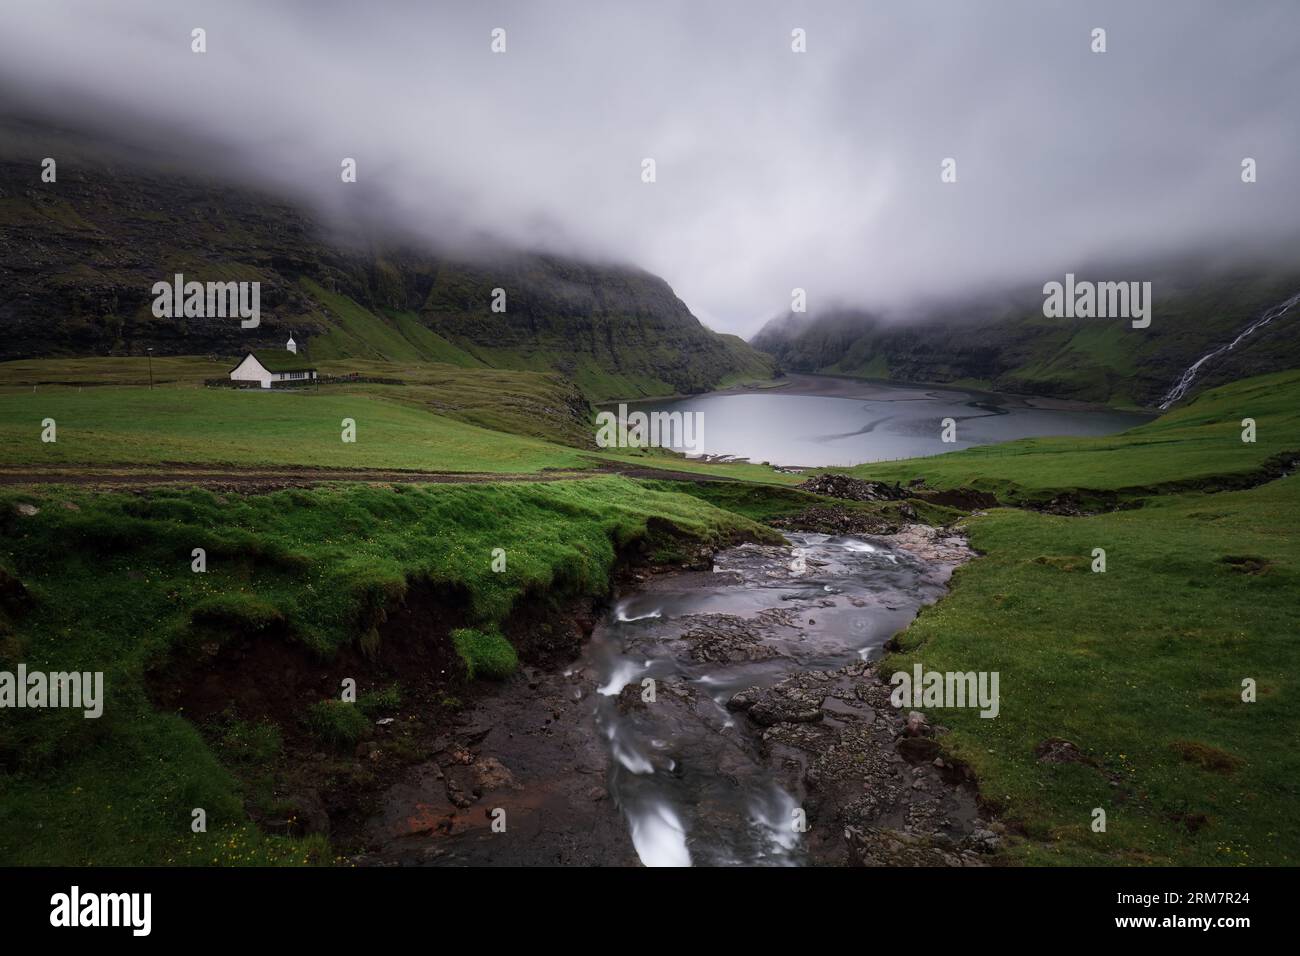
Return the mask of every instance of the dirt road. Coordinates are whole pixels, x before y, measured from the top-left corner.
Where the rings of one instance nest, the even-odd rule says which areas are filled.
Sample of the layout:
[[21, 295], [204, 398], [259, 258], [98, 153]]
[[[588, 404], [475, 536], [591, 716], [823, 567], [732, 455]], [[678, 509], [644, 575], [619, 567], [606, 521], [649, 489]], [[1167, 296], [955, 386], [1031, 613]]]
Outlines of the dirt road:
[[249, 492], [266, 492], [331, 483], [356, 482], [375, 484], [481, 483], [578, 480], [616, 474], [628, 477], [702, 481], [731, 481], [730, 477], [600, 462], [588, 470], [545, 470], [535, 473], [497, 473], [305, 467], [293, 468], [165, 463], [154, 466], [71, 466], [51, 468], [0, 467], [0, 486], [63, 485], [116, 490], [171, 486], [201, 487], [216, 491]]

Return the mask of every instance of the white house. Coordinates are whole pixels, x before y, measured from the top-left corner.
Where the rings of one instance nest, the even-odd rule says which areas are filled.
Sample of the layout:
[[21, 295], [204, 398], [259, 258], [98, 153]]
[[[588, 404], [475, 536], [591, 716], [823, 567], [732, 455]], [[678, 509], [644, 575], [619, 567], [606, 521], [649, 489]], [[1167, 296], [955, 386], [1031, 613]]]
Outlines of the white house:
[[316, 370], [301, 364], [301, 358], [295, 354], [287, 351], [281, 354], [271, 353], [255, 354], [249, 351], [238, 365], [230, 371], [229, 377], [232, 382], [257, 383], [263, 388], [271, 388], [274, 383], [311, 381], [317, 378]]

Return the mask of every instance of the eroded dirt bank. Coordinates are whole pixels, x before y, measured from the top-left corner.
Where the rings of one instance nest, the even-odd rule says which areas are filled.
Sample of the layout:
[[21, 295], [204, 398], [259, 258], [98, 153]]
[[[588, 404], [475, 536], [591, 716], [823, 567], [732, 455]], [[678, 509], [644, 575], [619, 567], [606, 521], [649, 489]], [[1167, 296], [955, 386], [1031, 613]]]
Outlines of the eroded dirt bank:
[[[386, 609], [377, 622], [378, 639], [369, 652], [355, 643], [324, 659], [278, 624], [243, 633], [234, 621], [213, 621], [211, 635], [198, 627], [175, 654], [157, 661], [146, 676], [150, 696], [157, 706], [194, 722], [227, 768], [241, 780], [246, 810], [264, 831], [297, 835], [324, 834], [345, 861], [376, 845], [371, 821], [386, 807], [389, 790], [437, 775], [428, 765], [443, 760], [456, 768], [439, 780], [439, 794], [455, 811], [457, 827], [476, 823], [470, 809], [496, 764], [467, 757], [482, 740], [484, 721], [501, 722], [492, 714], [556, 671], [579, 655], [609, 598], [589, 593], [588, 585], [559, 580], [548, 591], [525, 594], [501, 628], [521, 658], [520, 672], [507, 684], [468, 680], [449, 634], [456, 628], [471, 625], [468, 595], [458, 589], [413, 582], [400, 604]], [[612, 589], [652, 573], [665, 561], [673, 567], [706, 567], [713, 549], [663, 521], [651, 520], [645, 536], [621, 546], [612, 575]], [[356, 741], [324, 741], [306, 720], [313, 705], [339, 698], [344, 680], [354, 680], [366, 726]], [[400, 705], [363, 707], [370, 694], [400, 687]], [[257, 751], [251, 743], [264, 728], [272, 728], [280, 744], [273, 753]], [[543, 726], [557, 719], [543, 706], [532, 710]], [[526, 758], [503, 748], [503, 755], [523, 767]]]

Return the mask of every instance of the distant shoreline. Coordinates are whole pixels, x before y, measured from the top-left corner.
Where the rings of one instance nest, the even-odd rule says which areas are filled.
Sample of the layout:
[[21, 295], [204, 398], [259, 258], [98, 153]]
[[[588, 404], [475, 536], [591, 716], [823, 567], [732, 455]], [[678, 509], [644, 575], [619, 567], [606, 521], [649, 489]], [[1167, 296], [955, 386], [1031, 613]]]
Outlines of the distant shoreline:
[[1005, 392], [997, 392], [962, 386], [927, 383], [906, 383], [824, 374], [791, 373], [769, 385], [753, 385], [741, 384], [706, 392], [634, 398], [621, 398], [593, 404], [598, 408], [615, 407], [620, 404], [638, 405], [726, 395], [778, 393], [788, 395], [839, 398], [854, 400], [908, 400], [906, 393], [923, 392], [925, 398], [937, 397], [943, 394], [967, 396], [996, 405], [1011, 407], [1063, 411], [1125, 411], [1158, 417], [1159, 411], [1143, 408], [1119, 408], [1100, 403]]

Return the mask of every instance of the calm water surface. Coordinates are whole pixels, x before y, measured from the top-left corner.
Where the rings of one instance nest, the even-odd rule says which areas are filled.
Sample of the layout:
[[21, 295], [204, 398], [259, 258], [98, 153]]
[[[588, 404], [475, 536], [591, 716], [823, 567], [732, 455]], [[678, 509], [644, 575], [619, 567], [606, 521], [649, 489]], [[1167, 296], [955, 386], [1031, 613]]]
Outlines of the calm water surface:
[[[703, 433], [699, 448], [676, 448], [689, 454], [726, 455], [786, 466], [845, 466], [877, 461], [933, 455], [973, 446], [1041, 436], [1103, 436], [1120, 432], [1152, 420], [1149, 414], [1077, 407], [1033, 407], [1060, 403], [944, 388], [905, 387], [801, 375], [790, 377], [790, 387], [772, 391], [705, 395], [670, 401], [635, 403], [628, 410], [702, 413]], [[946, 417], [956, 420], [956, 443], [941, 442], [942, 422]]]

